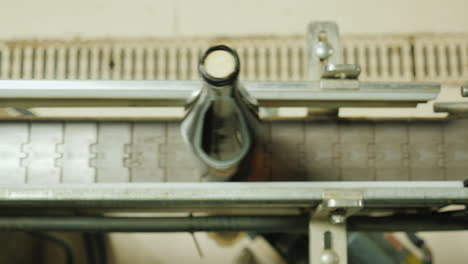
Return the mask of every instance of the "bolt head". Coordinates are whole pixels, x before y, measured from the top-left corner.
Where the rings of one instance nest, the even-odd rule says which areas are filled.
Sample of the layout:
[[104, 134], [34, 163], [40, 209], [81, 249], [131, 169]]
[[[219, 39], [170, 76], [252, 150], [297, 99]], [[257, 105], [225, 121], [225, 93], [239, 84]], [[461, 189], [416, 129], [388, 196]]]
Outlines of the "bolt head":
[[331, 216], [331, 220], [333, 224], [342, 224], [344, 223], [346, 219], [344, 215], [338, 214], [332, 214]]
[[320, 258], [320, 262], [323, 264], [339, 264], [339, 257], [334, 251], [330, 250], [326, 250], [321, 254]]
[[324, 41], [320, 41], [316, 44], [315, 51], [317, 55], [320, 59], [326, 59], [330, 57], [334, 53], [333, 48], [329, 42]]

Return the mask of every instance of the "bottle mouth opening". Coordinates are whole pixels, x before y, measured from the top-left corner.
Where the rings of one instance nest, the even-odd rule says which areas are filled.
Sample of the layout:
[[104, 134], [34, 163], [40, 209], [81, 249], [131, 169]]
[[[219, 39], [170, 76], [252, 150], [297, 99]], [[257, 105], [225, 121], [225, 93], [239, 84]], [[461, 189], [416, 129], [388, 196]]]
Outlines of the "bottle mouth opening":
[[203, 78], [210, 84], [217, 86], [222, 86], [227, 85], [234, 82], [237, 78], [239, 73], [240, 68], [240, 64], [238, 54], [232, 49], [224, 45], [220, 45], [209, 48], [204, 54], [201, 59], [200, 63], [199, 70]]

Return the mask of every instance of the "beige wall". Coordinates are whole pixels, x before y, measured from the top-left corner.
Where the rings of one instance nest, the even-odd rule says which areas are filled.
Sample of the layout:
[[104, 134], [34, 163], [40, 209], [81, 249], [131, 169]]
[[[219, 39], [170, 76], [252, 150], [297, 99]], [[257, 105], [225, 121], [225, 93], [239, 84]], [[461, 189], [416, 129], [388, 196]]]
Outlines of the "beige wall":
[[0, 10], [0, 38], [88, 37], [123, 36], [160, 36], [183, 35], [281, 34], [302, 33], [307, 22], [314, 20], [336, 20], [344, 33], [456, 32], [468, 32], [468, 20], [466, 16], [468, 5], [467, 0], [390, 0], [381, 1], [369, 0], [329, 0], [325, 1], [301, 0], [276, 1], [271, 0], [97, 0], [3, 0]]

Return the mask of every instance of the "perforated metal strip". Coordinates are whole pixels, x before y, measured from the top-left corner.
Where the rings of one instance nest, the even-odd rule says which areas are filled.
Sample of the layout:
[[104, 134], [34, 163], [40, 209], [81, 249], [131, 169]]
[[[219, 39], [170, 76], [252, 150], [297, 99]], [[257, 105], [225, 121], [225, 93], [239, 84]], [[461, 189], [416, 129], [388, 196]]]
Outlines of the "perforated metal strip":
[[[278, 36], [274, 37], [199, 38], [193, 39], [186, 38], [176, 39], [140, 39], [84, 40], [8, 41], [0, 42], [0, 78], [5, 79], [99, 79], [151, 80], [198, 79], [197, 62], [202, 51], [213, 44], [226, 44], [238, 49], [242, 62], [242, 79], [253, 80], [302, 80], [304, 76], [305, 41], [302, 36]], [[468, 34], [444, 34], [440, 35], [383, 35], [343, 36], [344, 63], [358, 63], [362, 65], [363, 72], [361, 76], [361, 80], [400, 81], [436, 81], [456, 83], [468, 81]]]

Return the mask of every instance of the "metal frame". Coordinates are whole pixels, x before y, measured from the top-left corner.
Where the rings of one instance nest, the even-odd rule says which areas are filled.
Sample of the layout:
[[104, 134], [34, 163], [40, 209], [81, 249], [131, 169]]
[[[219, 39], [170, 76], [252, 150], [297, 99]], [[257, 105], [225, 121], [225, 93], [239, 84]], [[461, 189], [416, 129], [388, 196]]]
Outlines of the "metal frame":
[[309, 237], [314, 239], [309, 241], [309, 258], [311, 264], [330, 263], [347, 263], [347, 233], [346, 218], [363, 208], [362, 192], [356, 191], [330, 191], [323, 193], [323, 201], [311, 215], [309, 223]]
[[[217, 210], [234, 212], [235, 208], [248, 209], [260, 216], [220, 216], [156, 218], [72, 216], [35, 217], [23, 216], [14, 216], [0, 217], [0, 230], [9, 231], [64, 231], [107, 232], [171, 232], [226, 231], [287, 232], [304, 232], [305, 218], [297, 215], [310, 211], [309, 225], [309, 260], [311, 264], [328, 263], [347, 263], [347, 251], [346, 234], [348, 225], [347, 218], [361, 210], [366, 210], [363, 215], [373, 212], [385, 212], [391, 216], [382, 219], [366, 216], [357, 219], [354, 223], [354, 229], [366, 229], [366, 222], [383, 229], [386, 223], [401, 231], [406, 229], [407, 220], [414, 229], [428, 226], [437, 230], [441, 225], [451, 226], [455, 229], [467, 229], [467, 216], [427, 214], [435, 209], [454, 203], [468, 204], [468, 189], [464, 181], [446, 182], [281, 182], [221, 183], [166, 183], [144, 184], [100, 184], [93, 187], [79, 184], [71, 185], [33, 186], [26, 185], [0, 186], [0, 205], [7, 214], [11, 210], [36, 209], [47, 208], [49, 212], [62, 209], [82, 210], [97, 209], [118, 209], [147, 210], [165, 212], [177, 210], [184, 212], [208, 212]], [[421, 219], [417, 219], [418, 225], [414, 226], [414, 217], [398, 222], [398, 213], [404, 213], [407, 208], [411, 213], [408, 217], [421, 216], [417, 213], [426, 212], [422, 219], [430, 219], [428, 224], [421, 224]], [[292, 216], [286, 216], [277, 209], [287, 209]], [[283, 216], [268, 215], [276, 212]], [[267, 208], [262, 214], [259, 208]]]
[[[122, 106], [173, 106], [184, 107], [187, 102], [202, 86], [202, 82], [194, 81], [63, 81], [27, 80], [0, 80], [0, 107], [57, 107]], [[249, 94], [258, 100], [260, 106], [267, 107], [274, 107], [301, 106], [306, 107], [313, 106], [317, 107], [324, 106], [375, 106], [396, 107], [404, 105], [411, 106], [433, 99], [439, 94], [440, 84], [434, 83], [408, 82], [401, 83], [371, 82], [362, 82], [348, 86], [349, 82], [336, 80], [323, 80], [321, 81], [299, 82], [265, 82], [250, 81], [242, 82]]]
[[119, 209], [123, 208], [144, 209], [151, 209], [155, 211], [173, 211], [178, 208], [184, 212], [202, 212], [208, 209], [225, 209], [230, 207], [253, 208], [284, 209], [311, 210], [323, 201], [325, 193], [332, 191], [339, 192], [356, 191], [361, 193], [365, 209], [374, 209], [411, 208], [418, 207], [427, 208], [456, 203], [468, 203], [468, 190], [461, 181], [450, 181], [404, 182], [268, 182], [218, 183], [143, 183], [121, 184], [104, 183], [96, 184], [91, 188], [86, 184], [28, 185], [30, 184], [0, 185], [0, 206], [15, 208], [21, 207], [34, 208], [47, 207], [51, 209], [57, 206], [70, 209], [107, 208]]
[[[33, 230], [64, 231], [76, 230], [87, 231], [160, 231], [213, 231], [252, 230], [268, 232], [288, 230], [296, 232], [305, 232], [304, 223], [309, 224], [310, 248], [310, 263], [347, 263], [346, 234], [347, 226], [359, 229], [359, 225], [366, 222], [375, 223], [371, 213], [385, 213], [397, 223], [399, 213], [403, 215], [402, 227], [408, 221], [416, 229], [413, 217], [418, 214], [433, 214], [437, 209], [450, 204], [468, 204], [468, 189], [462, 181], [433, 182], [266, 182], [222, 183], [101, 183], [90, 186], [85, 184], [35, 185], [30, 184], [0, 185], [0, 207], [4, 216], [0, 218], [0, 230], [17, 231]], [[440, 89], [440, 83], [399, 83], [361, 82], [357, 80], [361, 68], [357, 65], [343, 65], [341, 59], [338, 28], [335, 23], [321, 22], [310, 25], [308, 35], [308, 74], [310, 82], [243, 82], [247, 92], [263, 107], [315, 107], [333, 109], [350, 106], [365, 107], [393, 107], [412, 106], [436, 98]], [[203, 83], [194, 81], [32, 81], [7, 80], [0, 82], [0, 107], [28, 108], [32, 107], [91, 106], [169, 106], [184, 107], [199, 95]], [[179, 218], [126, 218], [83, 216], [82, 214], [110, 212], [114, 210], [133, 211], [202, 213], [229, 214], [225, 216], [212, 216]], [[437, 215], [437, 219], [454, 220], [455, 228], [466, 229], [466, 216]], [[25, 209], [37, 216], [20, 216]], [[333, 238], [331, 245], [325, 238], [329, 233]], [[468, 96], [468, 90], [464, 87], [461, 95]], [[65, 217], [62, 212], [78, 214]], [[437, 224], [431, 223], [426, 226], [440, 228]], [[240, 212], [243, 216], [232, 216]], [[304, 221], [304, 214], [310, 217]], [[278, 213], [284, 216], [271, 216]]]

